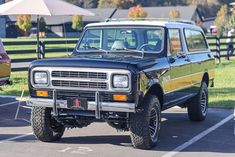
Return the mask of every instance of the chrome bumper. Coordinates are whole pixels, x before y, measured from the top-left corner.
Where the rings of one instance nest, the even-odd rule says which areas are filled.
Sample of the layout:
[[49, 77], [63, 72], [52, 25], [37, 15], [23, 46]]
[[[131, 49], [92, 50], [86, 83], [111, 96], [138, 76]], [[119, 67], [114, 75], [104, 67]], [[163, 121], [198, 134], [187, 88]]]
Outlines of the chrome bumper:
[[[101, 111], [119, 112], [135, 112], [135, 104], [133, 103], [114, 102], [99, 102], [100, 110]], [[31, 98], [27, 101], [27, 105], [30, 106], [37, 106], [53, 108], [54, 106], [54, 100], [52, 99], [33, 98]], [[56, 100], [56, 108], [68, 109], [67, 106], [67, 101], [65, 100]], [[88, 105], [88, 110], [92, 111], [96, 111], [97, 109], [97, 102], [90, 102], [89, 100]]]

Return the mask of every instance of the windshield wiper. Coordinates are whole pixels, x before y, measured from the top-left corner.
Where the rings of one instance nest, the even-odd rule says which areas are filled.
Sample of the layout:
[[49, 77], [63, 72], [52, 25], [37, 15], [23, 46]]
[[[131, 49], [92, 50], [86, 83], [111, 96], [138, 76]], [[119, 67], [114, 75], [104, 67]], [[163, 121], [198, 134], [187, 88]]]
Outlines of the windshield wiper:
[[91, 48], [89, 49], [99, 50], [97, 51], [91, 51], [93, 50], [89, 51], [80, 51], [76, 54], [80, 55], [81, 53], [81, 55], [92, 54], [101, 54], [105, 53], [106, 55], [110, 52], [104, 49], [99, 48], [90, 46], [86, 46], [85, 48]]
[[[115, 49], [118, 50], [122, 50], [127, 51], [132, 54], [137, 54], [142, 56], [139, 57], [144, 58], [144, 51], [136, 50], [124, 48], [122, 49]], [[125, 52], [119, 51], [122, 53], [127, 53]], [[115, 53], [117, 53], [116, 51]]]

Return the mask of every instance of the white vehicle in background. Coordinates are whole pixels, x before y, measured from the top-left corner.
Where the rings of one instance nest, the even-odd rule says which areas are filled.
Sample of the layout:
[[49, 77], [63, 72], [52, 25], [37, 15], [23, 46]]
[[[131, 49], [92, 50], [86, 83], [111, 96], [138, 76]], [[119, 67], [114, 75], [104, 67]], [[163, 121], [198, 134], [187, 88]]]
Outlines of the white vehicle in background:
[[219, 30], [218, 32], [218, 29], [216, 25], [211, 25], [209, 29], [207, 31], [208, 34], [218, 34]]

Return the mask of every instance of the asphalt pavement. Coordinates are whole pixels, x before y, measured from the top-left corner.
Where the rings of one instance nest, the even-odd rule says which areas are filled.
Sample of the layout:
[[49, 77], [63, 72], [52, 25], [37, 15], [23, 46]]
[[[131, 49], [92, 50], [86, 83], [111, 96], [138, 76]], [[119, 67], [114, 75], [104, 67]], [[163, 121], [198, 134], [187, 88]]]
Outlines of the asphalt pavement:
[[4, 98], [0, 97], [0, 157], [43, 157], [47, 156], [54, 157], [71, 157], [75, 156], [94, 157], [162, 157], [170, 157], [174, 156], [179, 157], [221, 157], [235, 157], [235, 142], [234, 129], [233, 110], [215, 109], [210, 109], [207, 119], [203, 122], [192, 122], [188, 120], [187, 114], [185, 109], [173, 108], [163, 112], [162, 117], [160, 140], [157, 146], [151, 150], [144, 150], [134, 149], [131, 144], [129, 132], [118, 132], [114, 129], [110, 127], [105, 123], [94, 123], [85, 128], [79, 129], [72, 129], [66, 130], [64, 136], [60, 141], [51, 143], [44, 143], [36, 140], [32, 133], [32, 130], [29, 122], [30, 120], [30, 108], [21, 107], [17, 120], [14, 119], [18, 104], [14, 98]]

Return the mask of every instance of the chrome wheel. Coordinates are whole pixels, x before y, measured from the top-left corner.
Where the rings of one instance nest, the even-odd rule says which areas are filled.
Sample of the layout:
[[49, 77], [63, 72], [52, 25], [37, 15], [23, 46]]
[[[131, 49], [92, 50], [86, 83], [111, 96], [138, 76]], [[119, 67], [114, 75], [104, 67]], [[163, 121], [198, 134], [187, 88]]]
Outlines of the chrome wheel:
[[149, 126], [150, 134], [152, 141], [156, 141], [158, 136], [157, 137], [158, 129], [158, 119], [159, 121], [158, 117], [158, 113], [156, 109], [157, 108], [152, 108], [150, 113]]
[[207, 95], [205, 91], [202, 91], [201, 98], [201, 110], [203, 115], [205, 115], [207, 112]]

